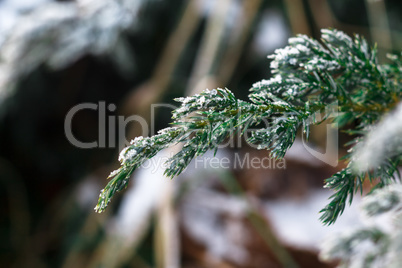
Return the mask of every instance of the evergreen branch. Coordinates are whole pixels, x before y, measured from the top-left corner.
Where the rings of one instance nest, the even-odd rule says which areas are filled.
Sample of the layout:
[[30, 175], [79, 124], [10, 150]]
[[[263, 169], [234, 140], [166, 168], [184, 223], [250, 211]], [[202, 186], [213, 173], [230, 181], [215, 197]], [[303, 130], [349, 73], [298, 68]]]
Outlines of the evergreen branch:
[[104, 211], [110, 202], [115, 193], [118, 192], [127, 187], [129, 179], [134, 170], [141, 166], [146, 160], [151, 158], [157, 154], [160, 151], [168, 146], [181, 141], [187, 134], [181, 130], [183, 129], [173, 127], [171, 128], [164, 129], [157, 135], [148, 138], [138, 137], [131, 141], [131, 145], [122, 150], [119, 156], [119, 160], [121, 164], [121, 167], [110, 174], [108, 178], [112, 178], [105, 188], [101, 191], [97, 206], [95, 207], [95, 211], [100, 212]]
[[[182, 150], [168, 160], [165, 175], [171, 178], [180, 174], [186, 168], [193, 158], [203, 154], [209, 150], [216, 150], [219, 144], [236, 133], [243, 134], [250, 126], [269, 121], [269, 125], [252, 132], [248, 142], [258, 145], [258, 149], [268, 149], [273, 157], [282, 158], [294, 142], [298, 129], [302, 126], [308, 138], [309, 125], [317, 124], [330, 117], [341, 127], [357, 120], [358, 126], [348, 133], [367, 133], [372, 125], [380, 120], [383, 114], [393, 109], [401, 98], [401, 56], [391, 56], [393, 63], [379, 66], [376, 56], [376, 48], [370, 48], [364, 39], [356, 35], [353, 39], [340, 31], [324, 29], [322, 33], [322, 43], [303, 35], [289, 39], [289, 46], [277, 50], [270, 57], [273, 78], [266, 80], [253, 84], [249, 97], [251, 102], [239, 100], [227, 89], [206, 90], [200, 94], [189, 97], [176, 99], [182, 105], [173, 112], [173, 127], [161, 131], [158, 135], [147, 138], [138, 138], [128, 147], [122, 150], [120, 159], [122, 167], [110, 175], [112, 179], [101, 193], [96, 209], [99, 213], [104, 210], [115, 193], [125, 188], [131, 173], [144, 162], [161, 150], [177, 143], [183, 143]], [[356, 147], [352, 147], [351, 152], [345, 159], [350, 163], [346, 168], [326, 180], [326, 187], [335, 191], [329, 204], [322, 210], [321, 220], [326, 224], [333, 224], [344, 210], [347, 201], [351, 203], [355, 192], [362, 191], [363, 182], [367, 177], [373, 183], [375, 178], [380, 178], [377, 188], [395, 181], [395, 176], [400, 159], [396, 157], [386, 159], [375, 169], [358, 173], [353, 172], [352, 166], [354, 160], [352, 154]], [[337, 102], [338, 110], [332, 111], [327, 107]], [[323, 119], [317, 120], [315, 113], [324, 113]], [[355, 138], [355, 144], [361, 143], [361, 138]]]
[[324, 188], [328, 188], [336, 192], [330, 197], [331, 200], [329, 204], [319, 212], [323, 214], [321, 215], [320, 220], [325, 224], [329, 225], [334, 223], [344, 210], [347, 202], [351, 204], [355, 193], [360, 190], [361, 195], [363, 192], [363, 182], [367, 177], [372, 184], [378, 179], [377, 183], [372, 190], [383, 187], [390, 184], [395, 183], [398, 178], [401, 179], [397, 168], [400, 162], [399, 158], [394, 158], [385, 160], [373, 170], [365, 172], [356, 173], [353, 168], [354, 162], [350, 162], [348, 166], [344, 169], [325, 180], [326, 183]]
[[[172, 178], [180, 174], [188, 165], [194, 157], [202, 155], [209, 150], [217, 150], [218, 145], [237, 132], [244, 133], [251, 125], [260, 123], [264, 119], [280, 118], [273, 121], [275, 127], [266, 129], [265, 132], [271, 137], [279, 139], [285, 133], [289, 134], [286, 143], [279, 144], [278, 141], [269, 145], [266, 141], [261, 139], [262, 132], [258, 131], [253, 132], [249, 141], [263, 147], [272, 149], [271, 156], [282, 157], [286, 151], [293, 143], [300, 120], [317, 111], [322, 107], [312, 105], [309, 109], [293, 106], [283, 101], [270, 101], [263, 105], [254, 104], [236, 99], [233, 93], [227, 89], [218, 88], [211, 91], [207, 90], [191, 97], [175, 99], [182, 104], [178, 109], [173, 111], [174, 127], [161, 130], [158, 135], [146, 138], [139, 137], [132, 141], [130, 146], [123, 149], [119, 157], [122, 166], [110, 175], [112, 179], [101, 193], [95, 210], [99, 212], [104, 211], [115, 193], [125, 188], [132, 173], [146, 161], [154, 156], [163, 149], [178, 143], [184, 143], [183, 149], [166, 161], [167, 167], [164, 174]], [[291, 119], [285, 121], [281, 118], [285, 115], [294, 114], [298, 121]]]

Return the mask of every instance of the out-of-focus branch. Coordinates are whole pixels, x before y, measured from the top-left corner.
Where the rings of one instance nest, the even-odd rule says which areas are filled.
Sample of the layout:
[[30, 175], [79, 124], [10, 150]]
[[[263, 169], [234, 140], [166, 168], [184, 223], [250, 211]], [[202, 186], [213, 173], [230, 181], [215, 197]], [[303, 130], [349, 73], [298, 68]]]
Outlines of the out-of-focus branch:
[[391, 30], [389, 26], [385, 5], [383, 1], [376, 1], [366, 0], [366, 4], [369, 20], [369, 27], [350, 24], [340, 21], [336, 17], [330, 7], [327, 0], [326, 1], [314, 0], [309, 0], [308, 2], [314, 20], [318, 28], [324, 28], [328, 27], [339, 28], [350, 34], [359, 33], [362, 35], [371, 35], [373, 41], [374, 39], [380, 49], [390, 50], [395, 47], [399, 47], [402, 42], [402, 36], [400, 32]]
[[289, 22], [293, 33], [304, 34], [311, 36], [311, 32], [310, 27], [309, 27], [302, 0], [285, 0], [284, 3], [285, 4], [288, 15]]
[[323, 29], [321, 28], [335, 27], [334, 22], [334, 17], [331, 12], [330, 8], [327, 1], [317, 0], [308, 0], [309, 6], [312, 12], [312, 16], [318, 28]]
[[241, 33], [239, 34], [237, 39], [233, 42], [234, 44], [229, 46], [225, 54], [221, 64], [218, 77], [220, 82], [225, 85], [229, 82], [232, 76], [237, 65], [243, 50], [245, 44], [249, 36], [251, 31], [257, 15], [263, 1], [261, 0], [248, 0], [243, 2], [243, 6], [242, 10], [244, 11], [244, 18], [241, 22], [240, 29], [236, 27], [231, 31], [234, 33], [240, 31]]
[[[160, 58], [150, 79], [140, 86], [133, 89], [129, 96], [126, 97], [122, 107], [122, 113], [128, 115], [136, 114], [146, 119], [150, 119], [150, 105], [158, 101], [166, 90], [172, 78], [179, 59], [193, 34], [200, 23], [200, 16], [196, 6], [196, 1], [189, 1], [187, 5], [184, 9], [184, 12], [178, 23], [176, 28], [169, 38]], [[132, 138], [141, 135], [138, 131], [139, 128], [131, 127], [128, 136]]]
[[386, 49], [392, 49], [392, 41], [385, 4], [383, 0], [376, 1], [370, 0], [365, 0], [368, 16], [370, 28], [370, 32], [373, 40], [376, 40], [379, 46]]
[[219, 48], [221, 47], [225, 33], [226, 23], [225, 23], [229, 9], [233, 1], [231, 0], [224, 0], [214, 3], [213, 11], [208, 20], [205, 34], [202, 40], [201, 46], [194, 65], [193, 69], [187, 88], [186, 92], [188, 95], [191, 91], [192, 94], [198, 93], [205, 89], [203, 85], [199, 82], [204, 80], [208, 75], [212, 75], [214, 66], [220, 58], [219, 55]]

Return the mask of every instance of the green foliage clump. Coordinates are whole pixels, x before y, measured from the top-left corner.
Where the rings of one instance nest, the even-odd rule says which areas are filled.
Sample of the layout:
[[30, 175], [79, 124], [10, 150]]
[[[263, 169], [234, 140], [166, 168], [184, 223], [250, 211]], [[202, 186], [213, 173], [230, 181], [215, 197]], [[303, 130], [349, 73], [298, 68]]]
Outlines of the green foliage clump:
[[[328, 205], [322, 211], [321, 220], [326, 224], [333, 224], [343, 211], [347, 202], [352, 202], [354, 193], [358, 190], [362, 191], [363, 182], [366, 177], [372, 182], [379, 178], [378, 187], [384, 186], [394, 181], [400, 159], [396, 156], [384, 159], [373, 171], [367, 170], [356, 171], [353, 167], [353, 154], [355, 146], [363, 141], [363, 137], [381, 118], [383, 114], [393, 109], [401, 97], [401, 57], [392, 55], [393, 63], [381, 65], [377, 62], [377, 47], [371, 48], [365, 39], [357, 35], [352, 38], [340, 31], [332, 29], [323, 29], [321, 43], [304, 35], [289, 39], [289, 45], [282, 49], [278, 49], [270, 56], [272, 79], [259, 81], [252, 86], [248, 101], [238, 100], [229, 89], [207, 90], [197, 95], [176, 100], [181, 103], [181, 107], [173, 111], [173, 127], [162, 130], [155, 136], [144, 138], [137, 138], [120, 153], [121, 167], [110, 175], [111, 180], [101, 193], [95, 211], [103, 212], [115, 193], [125, 188], [132, 172], [148, 159], [154, 156], [163, 149], [178, 143], [183, 143], [182, 149], [168, 160], [165, 174], [169, 177], [174, 177], [181, 173], [195, 156], [199, 156], [210, 150], [217, 150], [219, 144], [236, 133], [243, 134], [252, 126], [260, 126], [264, 123], [270, 123], [252, 132], [248, 142], [255, 145], [260, 149], [267, 149], [272, 157], [282, 158], [295, 141], [297, 130], [301, 128], [308, 138], [309, 126], [330, 118], [340, 127], [347, 128], [349, 122], [358, 122], [355, 128], [347, 130], [350, 134], [361, 134], [350, 142], [353, 147], [345, 158], [349, 163], [347, 167], [326, 180], [326, 187], [335, 191]], [[319, 119], [315, 115], [319, 113], [325, 115]], [[327, 108], [335, 106], [337, 110]]]

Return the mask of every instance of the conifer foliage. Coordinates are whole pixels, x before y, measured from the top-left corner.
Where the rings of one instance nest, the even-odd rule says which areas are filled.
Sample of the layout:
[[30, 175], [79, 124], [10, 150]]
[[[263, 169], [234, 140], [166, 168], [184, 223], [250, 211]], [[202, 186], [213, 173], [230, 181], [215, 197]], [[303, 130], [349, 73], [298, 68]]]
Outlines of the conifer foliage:
[[[120, 154], [121, 167], [109, 176], [111, 180], [101, 192], [98, 203], [95, 209], [98, 213], [104, 211], [115, 193], [125, 188], [133, 171], [146, 161], [163, 149], [178, 143], [183, 143], [182, 149], [167, 161], [165, 174], [172, 178], [180, 174], [187, 166], [193, 158], [204, 154], [207, 150], [217, 150], [219, 144], [236, 133], [243, 134], [252, 126], [257, 126], [257, 130], [252, 130], [248, 142], [260, 149], [267, 149], [272, 157], [282, 158], [293, 143], [300, 128], [308, 138], [310, 125], [317, 124], [328, 118], [358, 138], [352, 138], [350, 153], [343, 159], [349, 163], [346, 168], [326, 180], [325, 187], [334, 191], [327, 206], [321, 210], [321, 219], [324, 224], [333, 224], [343, 211], [347, 202], [351, 202], [356, 191], [362, 191], [363, 181], [367, 178], [372, 182], [378, 182], [377, 187], [381, 187], [395, 181], [398, 166], [400, 159], [397, 154], [383, 159], [375, 168], [367, 170], [353, 168], [355, 148], [364, 141], [365, 136], [385, 114], [395, 107], [401, 96], [401, 73], [402, 63], [400, 55], [390, 55], [391, 63], [380, 65], [377, 60], [377, 47], [370, 47], [365, 39], [357, 35], [352, 38], [340, 31], [333, 29], [322, 29], [322, 43], [302, 34], [289, 39], [289, 45], [282, 49], [278, 49], [270, 57], [272, 78], [255, 83], [250, 90], [249, 101], [238, 100], [229, 89], [220, 89], [206, 90], [200, 94], [189, 97], [175, 99], [182, 105], [172, 113], [173, 127], [163, 129], [156, 136], [135, 138]], [[350, 122], [355, 122], [354, 128], [348, 128]], [[335, 105], [336, 111], [327, 108]], [[324, 114], [318, 120], [317, 113]]]
[[324, 260], [336, 260], [340, 261], [339, 267], [351, 267], [372, 268], [381, 267], [394, 268], [401, 267], [402, 263], [402, 245], [401, 241], [402, 235], [402, 184], [392, 184], [376, 190], [370, 195], [363, 198], [361, 209], [364, 225], [353, 230], [343, 231], [339, 234], [334, 234], [326, 240], [322, 247], [320, 258]]

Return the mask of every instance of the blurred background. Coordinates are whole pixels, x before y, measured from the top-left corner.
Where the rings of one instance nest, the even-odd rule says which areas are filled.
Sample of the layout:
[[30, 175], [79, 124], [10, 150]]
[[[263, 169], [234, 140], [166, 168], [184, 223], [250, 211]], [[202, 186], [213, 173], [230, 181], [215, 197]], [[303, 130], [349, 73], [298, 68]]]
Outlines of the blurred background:
[[[93, 211], [100, 191], [106, 184], [108, 174], [119, 166], [118, 155], [125, 141], [140, 135], [150, 135], [169, 125], [173, 98], [195, 94], [207, 88], [228, 87], [238, 98], [247, 100], [248, 90], [253, 83], [270, 77], [268, 55], [286, 44], [289, 37], [299, 33], [319, 38], [321, 28], [331, 27], [365, 36], [371, 44], [377, 43], [380, 61], [385, 61], [385, 53], [401, 50], [402, 42], [401, 2], [397, 0], [188, 0], [59, 0], [0, 0], [0, 250], [0, 267], [274, 267], [334, 267], [337, 263], [325, 263], [318, 258], [321, 240], [330, 233], [359, 225], [354, 205], [348, 209], [334, 226], [326, 227], [319, 222], [319, 210], [324, 207], [331, 193], [322, 188], [324, 179], [343, 167], [342, 163], [335, 167], [326, 164], [307, 153], [299, 137], [281, 165], [274, 164], [259, 168], [218, 168], [206, 162], [214, 155], [208, 153], [198, 164], [194, 163], [178, 178], [171, 180], [163, 176], [163, 168], [156, 164], [136, 171], [127, 189], [115, 197], [105, 213], [98, 214]], [[234, 155], [265, 159], [269, 153], [251, 148], [244, 142], [239, 146], [230, 146], [219, 151], [216, 157], [234, 160]], [[327, 143], [326, 125], [312, 129], [311, 146], [323, 149]], [[77, 140], [91, 145], [86, 148], [80, 148], [71, 143], [71, 135]], [[349, 138], [339, 133], [340, 157], [344, 152], [343, 144]], [[172, 151], [167, 150], [156, 156], [156, 160], [165, 159]], [[65, 129], [71, 129], [70, 137]]]

